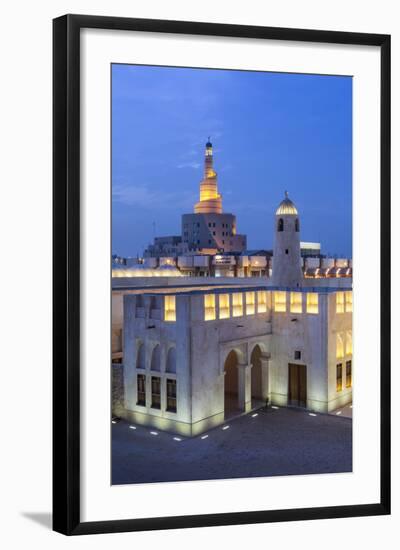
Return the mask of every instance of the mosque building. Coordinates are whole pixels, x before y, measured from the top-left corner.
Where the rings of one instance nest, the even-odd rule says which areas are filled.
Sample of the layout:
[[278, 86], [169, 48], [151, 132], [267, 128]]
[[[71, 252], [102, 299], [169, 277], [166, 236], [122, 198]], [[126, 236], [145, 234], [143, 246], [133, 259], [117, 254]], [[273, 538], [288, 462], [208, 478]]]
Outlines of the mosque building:
[[[235, 416], [246, 413], [265, 405], [302, 407], [313, 413], [328, 413], [351, 402], [353, 381], [352, 350], [352, 277], [308, 277], [302, 266], [300, 239], [301, 221], [298, 209], [286, 193], [275, 214], [272, 277], [200, 278], [178, 277], [136, 280], [132, 278], [113, 278], [113, 413], [132, 422], [188, 436], [197, 436]], [[232, 214], [222, 214], [222, 203], [212, 165], [211, 143], [207, 143], [205, 173], [201, 186], [200, 200], [195, 207], [195, 214], [183, 215], [183, 226], [201, 223], [198, 240], [203, 243], [203, 230], [210, 235], [210, 223], [230, 224], [231, 238], [240, 245], [240, 237], [232, 230], [236, 222]], [[195, 239], [192, 229], [188, 229], [188, 241]], [[221, 234], [215, 235], [217, 244], [226, 236]]]

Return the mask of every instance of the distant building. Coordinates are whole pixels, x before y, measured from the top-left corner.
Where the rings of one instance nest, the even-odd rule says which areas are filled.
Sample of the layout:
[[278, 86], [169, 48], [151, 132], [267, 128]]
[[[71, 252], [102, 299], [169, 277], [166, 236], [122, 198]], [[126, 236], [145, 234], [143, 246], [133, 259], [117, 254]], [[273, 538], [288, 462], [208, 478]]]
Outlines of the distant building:
[[237, 234], [236, 216], [230, 213], [223, 213], [222, 204], [222, 197], [219, 193], [218, 189], [217, 174], [214, 169], [212, 143], [208, 141], [205, 148], [204, 171], [204, 177], [200, 184], [200, 195], [199, 200], [194, 207], [194, 214], [183, 214], [182, 219], [182, 241], [187, 244], [189, 250], [214, 249], [220, 253], [241, 252], [246, 249], [247, 240], [245, 235]]
[[153, 244], [149, 245], [144, 254], [145, 257], [177, 256], [195, 252], [202, 254], [221, 254], [240, 253], [246, 249], [247, 241], [246, 235], [237, 234], [237, 227], [236, 216], [230, 213], [223, 213], [222, 204], [222, 197], [218, 190], [217, 175], [213, 166], [213, 156], [212, 143], [208, 141], [205, 148], [204, 169], [204, 176], [200, 184], [200, 195], [199, 200], [194, 206], [194, 213], [182, 215], [182, 232], [180, 236], [155, 237]]

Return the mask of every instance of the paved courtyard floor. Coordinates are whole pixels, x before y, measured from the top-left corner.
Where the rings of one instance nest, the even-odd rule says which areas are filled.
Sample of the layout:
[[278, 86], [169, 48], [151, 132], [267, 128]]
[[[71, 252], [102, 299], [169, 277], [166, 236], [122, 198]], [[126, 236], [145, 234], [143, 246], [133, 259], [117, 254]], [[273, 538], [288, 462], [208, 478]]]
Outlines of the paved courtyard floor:
[[217, 479], [286, 475], [296, 475], [347, 472], [352, 471], [352, 419], [341, 416], [320, 414], [314, 415], [305, 410], [284, 408], [259, 409], [259, 410], [229, 421], [223, 425], [194, 438], [187, 438], [122, 421], [112, 425], [112, 484], [123, 484], [173, 481]]

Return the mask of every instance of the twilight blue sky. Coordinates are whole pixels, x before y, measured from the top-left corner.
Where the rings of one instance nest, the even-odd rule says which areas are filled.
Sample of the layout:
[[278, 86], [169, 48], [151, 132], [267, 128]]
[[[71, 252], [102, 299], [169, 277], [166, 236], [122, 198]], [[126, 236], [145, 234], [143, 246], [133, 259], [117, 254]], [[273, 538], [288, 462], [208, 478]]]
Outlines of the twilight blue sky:
[[181, 214], [192, 212], [194, 203], [198, 200], [199, 185], [203, 172], [204, 145], [210, 134], [214, 149], [214, 166], [218, 174], [219, 190], [223, 197], [223, 211], [236, 214], [238, 232], [248, 234], [248, 249], [272, 248], [274, 212], [286, 189], [298, 208], [301, 219], [301, 241], [321, 241], [323, 253], [352, 256], [352, 79], [348, 77], [120, 65], [112, 66], [112, 252], [125, 256], [140, 254], [154, 236], [180, 234]]

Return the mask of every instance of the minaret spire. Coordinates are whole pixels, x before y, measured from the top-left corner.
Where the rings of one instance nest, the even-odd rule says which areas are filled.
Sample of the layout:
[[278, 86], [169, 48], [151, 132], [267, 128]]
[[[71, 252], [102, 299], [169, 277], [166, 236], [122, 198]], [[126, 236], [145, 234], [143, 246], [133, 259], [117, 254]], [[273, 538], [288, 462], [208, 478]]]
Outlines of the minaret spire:
[[217, 179], [217, 175], [213, 167], [213, 155], [212, 144], [209, 137], [205, 146], [204, 169], [204, 177], [200, 184], [200, 201], [195, 206], [195, 213], [222, 213], [222, 197], [218, 192]]

